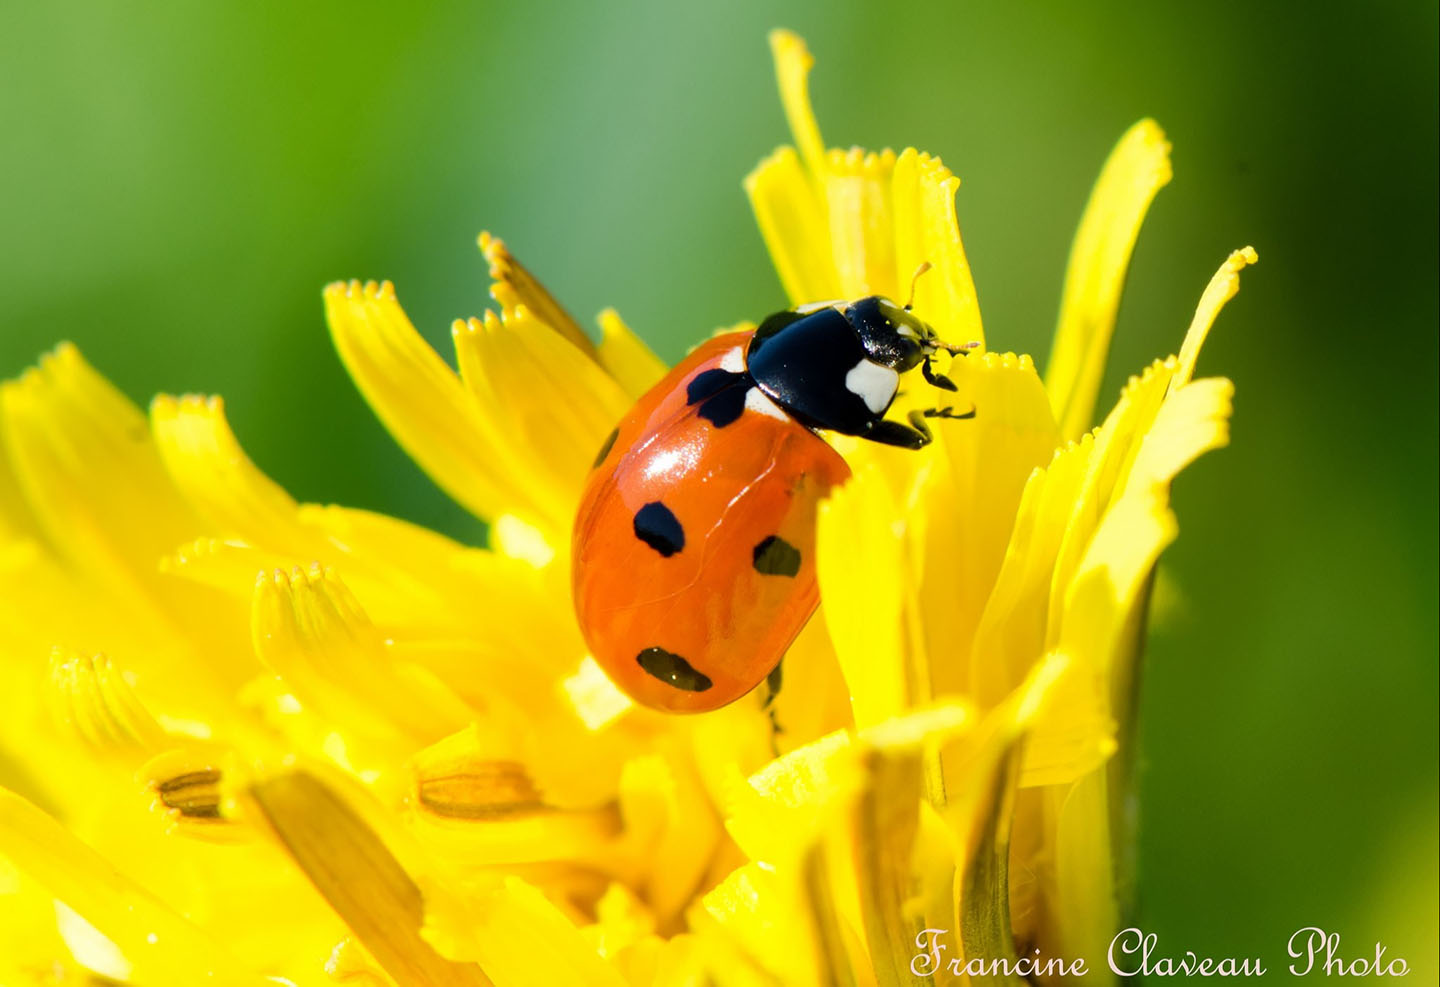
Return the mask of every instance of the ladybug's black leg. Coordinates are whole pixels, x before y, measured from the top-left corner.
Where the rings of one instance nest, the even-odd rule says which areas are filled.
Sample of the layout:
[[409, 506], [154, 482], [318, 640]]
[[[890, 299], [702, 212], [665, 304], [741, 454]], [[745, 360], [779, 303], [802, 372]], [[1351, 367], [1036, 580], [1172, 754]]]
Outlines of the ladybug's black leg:
[[918, 415], [923, 418], [936, 418], [957, 420], [972, 419], [976, 417], [976, 409], [973, 405], [967, 412], [956, 412], [952, 406], [947, 406], [942, 408], [926, 409], [922, 411], [911, 412], [910, 418], [913, 423]]
[[910, 421], [914, 427], [884, 419], [872, 422], [864, 432], [860, 433], [861, 438], [880, 443], [910, 449], [919, 449], [929, 444], [933, 439], [927, 424], [923, 420], [919, 411], [910, 413]]
[[785, 731], [779, 721], [774, 703], [780, 691], [782, 683], [782, 663], [777, 664], [766, 678], [767, 695], [762, 706], [769, 716], [772, 728], [771, 745], [774, 756], [779, 757], [778, 735]]
[[935, 371], [932, 365], [933, 356], [926, 356], [921, 365], [921, 369], [924, 379], [931, 385], [941, 389], [953, 392], [957, 390], [957, 386], [950, 378]]
[[770, 708], [781, 690], [783, 679], [783, 660], [777, 664], [768, 675], [765, 681], [768, 693], [764, 701], [764, 708]]

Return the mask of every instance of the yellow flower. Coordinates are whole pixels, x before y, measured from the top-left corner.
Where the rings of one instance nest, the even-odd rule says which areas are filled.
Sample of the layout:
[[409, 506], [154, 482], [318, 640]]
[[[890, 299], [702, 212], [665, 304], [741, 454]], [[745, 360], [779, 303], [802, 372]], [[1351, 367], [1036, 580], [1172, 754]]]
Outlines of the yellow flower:
[[[754, 697], [697, 718], [669, 717], [633, 706], [588, 657], [568, 605], [568, 532], [583, 478], [605, 433], [665, 368], [611, 311], [595, 344], [496, 239], [481, 236], [500, 312], [454, 325], [458, 375], [420, 339], [388, 284], [334, 284], [324, 294], [335, 344], [357, 384], [398, 441], [444, 490], [491, 525], [491, 548], [472, 548], [382, 514], [296, 502], [245, 458], [217, 398], [156, 398], [147, 419], [66, 345], [0, 393], [0, 981], [69, 984], [93, 973], [133, 984], [794, 984], [1019, 981], [1017, 961], [1087, 960], [1097, 975], [1128, 891], [1128, 758], [1136, 661], [1156, 557], [1177, 532], [1167, 489], [1180, 468], [1226, 440], [1231, 384], [1192, 376], [1203, 338], [1254, 252], [1232, 254], [1205, 292], [1178, 355], [1146, 367], [1097, 429], [1089, 428], [1128, 257], [1149, 199], [1169, 177], [1167, 144], [1148, 120], [1131, 129], [1106, 165], [1076, 239], [1049, 369], [1043, 382], [1029, 358], [978, 350], [948, 368], [975, 420], [940, 424], [935, 444], [917, 453], [838, 441], [856, 475], [822, 507], [818, 539], [823, 610], [792, 648], [773, 720]], [[955, 179], [929, 155], [826, 151], [805, 95], [810, 59], [798, 37], [779, 31], [771, 38], [795, 143], [765, 160], [745, 184], [791, 301], [905, 294], [911, 271], [932, 264], [915, 288], [915, 310], [950, 341], [983, 341], [977, 302], [954, 216]]]

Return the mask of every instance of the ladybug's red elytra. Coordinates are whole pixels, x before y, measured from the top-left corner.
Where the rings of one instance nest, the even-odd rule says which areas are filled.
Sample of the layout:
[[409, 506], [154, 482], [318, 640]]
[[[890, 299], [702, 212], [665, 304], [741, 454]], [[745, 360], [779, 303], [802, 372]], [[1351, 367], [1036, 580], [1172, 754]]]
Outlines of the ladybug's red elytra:
[[941, 343], [931, 327], [886, 297], [870, 296], [851, 302], [824, 302], [770, 315], [755, 329], [716, 336], [696, 349], [638, 402], [602, 446], [583, 494], [573, 533], [573, 594], [580, 625], [593, 655], [619, 687], [646, 706], [670, 712], [708, 712], [740, 698], [771, 674], [818, 604], [814, 553], [816, 509], [827, 492], [850, 476], [848, 465], [816, 430], [828, 430], [915, 450], [932, 441], [926, 418], [970, 418], [947, 407], [910, 413], [909, 425], [884, 418], [897, 394], [900, 375], [918, 367], [929, 384], [950, 391], [956, 386], [931, 367], [936, 352], [962, 353], [968, 348]]

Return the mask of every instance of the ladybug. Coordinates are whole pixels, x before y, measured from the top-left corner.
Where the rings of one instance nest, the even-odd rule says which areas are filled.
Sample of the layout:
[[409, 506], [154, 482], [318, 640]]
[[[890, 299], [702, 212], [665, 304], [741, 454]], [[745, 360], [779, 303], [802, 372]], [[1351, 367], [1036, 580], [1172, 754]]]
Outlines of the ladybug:
[[932, 441], [925, 418], [971, 418], [948, 407], [911, 412], [908, 424], [886, 419], [903, 373], [919, 367], [929, 384], [952, 392], [956, 385], [931, 367], [936, 352], [963, 353], [971, 347], [941, 343], [931, 327], [888, 298], [871, 296], [854, 301], [818, 303], [770, 315], [754, 330], [725, 333], [703, 343], [640, 400], [602, 445], [582, 497], [572, 537], [572, 587], [576, 611], [589, 649], [614, 682], [634, 699], [650, 707], [675, 713], [711, 711], [740, 698], [768, 677], [777, 690], [779, 661], [819, 604], [814, 555], [816, 514], [821, 498], [851, 475], [847, 464], [817, 432], [831, 431], [914, 450]]

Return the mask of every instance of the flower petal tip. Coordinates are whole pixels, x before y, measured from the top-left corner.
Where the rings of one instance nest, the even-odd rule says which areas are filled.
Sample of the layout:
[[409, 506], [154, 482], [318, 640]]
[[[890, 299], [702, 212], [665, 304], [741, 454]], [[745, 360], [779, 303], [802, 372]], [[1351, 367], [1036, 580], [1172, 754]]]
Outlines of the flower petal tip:
[[825, 160], [824, 144], [811, 106], [808, 87], [808, 73], [815, 62], [803, 40], [795, 33], [785, 29], [775, 29], [769, 36], [783, 106], [795, 143], [813, 174], [819, 175]]

